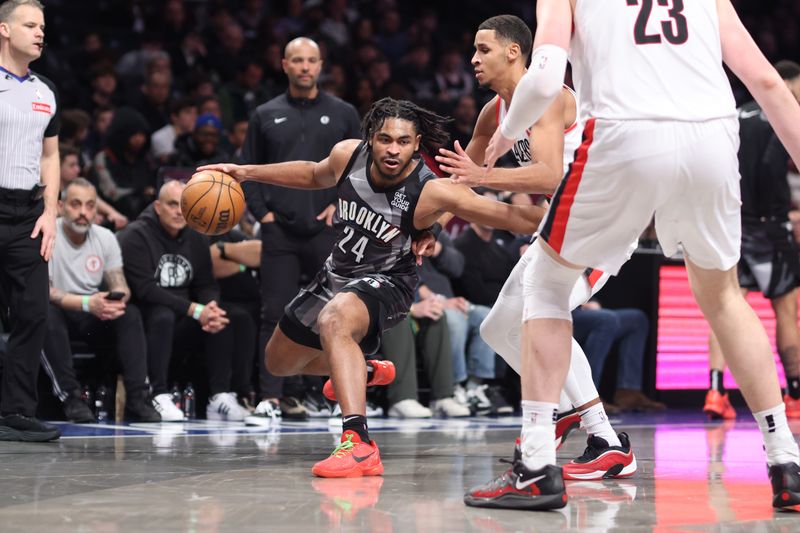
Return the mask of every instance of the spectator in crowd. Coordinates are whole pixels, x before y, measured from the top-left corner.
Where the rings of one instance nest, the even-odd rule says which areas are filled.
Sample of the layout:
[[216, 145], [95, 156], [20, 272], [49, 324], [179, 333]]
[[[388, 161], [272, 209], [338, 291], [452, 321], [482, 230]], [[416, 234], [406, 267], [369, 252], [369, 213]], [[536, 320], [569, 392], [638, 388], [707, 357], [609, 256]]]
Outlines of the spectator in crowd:
[[232, 375], [236, 370], [246, 367], [248, 358], [252, 359], [253, 336], [247, 337], [249, 317], [236, 307], [228, 309], [218, 304], [219, 288], [214, 279], [208, 239], [188, 228], [180, 209], [180, 197], [185, 185], [178, 181], [169, 181], [161, 187], [157, 200], [123, 231], [118, 234], [124, 261], [125, 274], [132, 290], [133, 300], [142, 311], [147, 342], [148, 372], [154, 396], [153, 405], [165, 421], [183, 420], [183, 414], [172, 402], [168, 387], [168, 370], [174, 352], [184, 355], [200, 352], [205, 356], [210, 396], [206, 411], [207, 419], [242, 421], [248, 412], [237, 401], [232, 384], [244, 379]]
[[185, 34], [181, 39], [180, 43], [171, 47], [169, 51], [171, 68], [177, 83], [181, 84], [180, 88], [186, 90], [190, 89], [191, 75], [206, 71], [207, 67], [208, 50], [200, 35], [196, 32], [192, 31]]
[[[262, 316], [259, 346], [261, 355], [287, 305], [300, 289], [300, 275], [314, 276], [331, 250], [337, 236], [331, 225], [335, 208], [336, 190], [303, 191], [247, 181], [244, 185], [248, 207], [261, 224], [262, 254], [261, 268]], [[317, 82], [322, 66], [319, 48], [315, 42], [307, 38], [297, 38], [286, 46], [283, 67], [290, 84], [287, 92], [258, 107], [250, 120], [242, 158], [245, 164], [258, 164], [297, 160], [319, 161], [328, 156], [333, 146], [341, 140], [360, 137], [359, 117], [353, 106], [319, 90]], [[260, 401], [254, 416], [268, 419], [280, 412], [285, 417], [306, 418], [306, 412], [297, 397], [285, 394], [282, 378], [270, 375], [262, 359], [260, 378]]]
[[158, 130], [169, 123], [170, 115], [169, 101], [171, 90], [172, 78], [170, 73], [159, 70], [155, 70], [148, 73], [144, 84], [141, 88], [141, 93], [135, 106], [145, 119], [151, 128], [150, 132]]
[[[146, 344], [140, 312], [134, 305], [128, 304], [130, 292], [124, 276], [120, 248], [112, 232], [92, 223], [97, 214], [97, 195], [95, 187], [85, 179], [78, 177], [68, 183], [60, 203], [61, 216], [57, 221], [57, 238], [53, 256], [49, 264], [50, 286], [50, 309], [43, 355], [46, 370], [52, 379], [54, 392], [62, 402], [66, 418], [77, 423], [93, 422], [95, 418], [91, 410], [80, 398], [81, 390], [73, 367], [70, 341], [78, 339], [88, 342], [99, 353], [103, 342], [111, 342], [119, 359], [126, 393], [125, 419], [131, 421], [160, 422], [161, 418], [150, 402], [147, 383]], [[101, 286], [105, 286], [108, 290], [100, 291]]]
[[220, 146], [220, 140], [222, 133], [222, 123], [219, 118], [209, 113], [200, 115], [197, 119], [192, 132], [184, 134], [175, 141], [175, 153], [167, 160], [170, 166], [190, 167], [194, 168], [206, 164], [227, 161], [231, 157]]
[[431, 63], [431, 50], [427, 45], [419, 44], [414, 46], [411, 50], [402, 60], [399, 68], [398, 77], [406, 85], [417, 101], [430, 104], [435, 101], [438, 93], [437, 85]]
[[[59, 137], [60, 143], [70, 145], [81, 151], [88, 136], [91, 124], [91, 117], [86, 111], [79, 109], [65, 109], [61, 115], [62, 123], [61, 131]], [[91, 162], [85, 161], [81, 158], [80, 163], [81, 167]]]
[[155, 31], [149, 30], [141, 34], [140, 47], [132, 50], [130, 50], [121, 57], [116, 66], [116, 71], [120, 78], [124, 87], [129, 88], [135, 88], [141, 85], [146, 80], [147, 74], [147, 68], [153, 59], [159, 57], [169, 57], [167, 53], [163, 50], [163, 42], [161, 38]]
[[[460, 417], [469, 416], [470, 412], [469, 408], [458, 403], [453, 396], [454, 391], [452, 378], [451, 353], [447, 320], [443, 319], [444, 307], [439, 300], [425, 300], [412, 304], [410, 315], [399, 324], [383, 334], [381, 352], [394, 363], [396, 371], [395, 380], [387, 386], [388, 410], [389, 416], [401, 418], [429, 418], [434, 414], [447, 417]], [[422, 406], [418, 400], [417, 363], [418, 354], [421, 358], [430, 388], [430, 408]]]
[[233, 20], [223, 24], [220, 29], [214, 47], [210, 48], [209, 57], [209, 62], [211, 67], [219, 76], [220, 80], [231, 80], [235, 78], [237, 61], [242, 56], [245, 51], [245, 44], [244, 33], [241, 26]]
[[629, 411], [660, 411], [665, 409], [665, 405], [650, 399], [641, 392], [646, 341], [649, 329], [649, 322], [645, 313], [637, 309], [603, 309], [596, 299], [572, 311], [573, 321], [574, 337], [583, 348], [591, 367], [593, 380], [598, 389], [607, 358], [614, 344], [618, 343], [617, 381], [613, 404], [605, 403], [607, 413], [612, 413], [618, 410]]
[[423, 301], [438, 300], [444, 309], [450, 337], [455, 400], [462, 405], [469, 408], [477, 414], [509, 414], [512, 410], [498, 390], [484, 385], [484, 380], [495, 379], [495, 353], [480, 336], [480, 325], [491, 310], [487, 307], [473, 304], [465, 298], [455, 296], [450, 279], [460, 277], [465, 271], [465, 256], [454, 246], [447, 233], [442, 233], [436, 243], [431, 258], [424, 258], [419, 274], [420, 278], [419, 296]]
[[440, 62], [435, 74], [435, 80], [437, 85], [438, 99], [443, 103], [453, 105], [462, 95], [472, 94], [474, 87], [473, 77], [468, 74], [464, 67], [463, 57], [457, 48], [450, 48], [444, 52], [440, 58]]
[[284, 40], [303, 33], [305, 28], [305, 21], [303, 17], [303, 0], [287, 0], [286, 5], [286, 10], [283, 16], [279, 19], [275, 25], [275, 32]]
[[198, 113], [202, 115], [203, 114], [211, 114], [222, 120], [222, 114], [220, 102], [218, 98], [213, 95], [209, 96], [203, 97], [199, 100], [198, 105]]
[[452, 143], [458, 142], [463, 147], [468, 146], [473, 134], [474, 127], [478, 114], [475, 98], [470, 94], [464, 94], [457, 99], [453, 112], [453, 121], [450, 125], [450, 132]]
[[110, 64], [101, 63], [90, 69], [90, 90], [81, 92], [80, 107], [89, 112], [93, 112], [98, 108], [116, 107], [121, 101], [121, 97], [118, 90], [118, 82], [117, 73]]
[[[465, 267], [458, 281], [459, 291], [471, 302], [478, 305], [491, 307], [495, 302], [502, 288], [518, 259], [510, 254], [506, 246], [494, 238], [494, 229], [471, 222], [467, 228], [455, 241], [455, 245], [465, 257]], [[493, 193], [487, 193], [491, 197], [497, 199], [497, 195]]]
[[264, 84], [263, 75], [263, 67], [255, 60], [250, 57], [237, 61], [236, 77], [224, 85], [219, 92], [219, 98], [222, 115], [223, 123], [227, 128], [237, 119], [250, 116], [256, 107], [267, 101], [272, 95]]
[[105, 148], [95, 156], [93, 170], [96, 175], [101, 193], [120, 212], [129, 218], [135, 218], [154, 197], [155, 183], [154, 175], [147, 157], [150, 128], [143, 116], [132, 108], [121, 108], [115, 112], [107, 131]]
[[[71, 146], [63, 143], [59, 145], [60, 169], [60, 189], [62, 193], [67, 189], [68, 185], [80, 177], [81, 171], [78, 150]], [[99, 224], [103, 224], [107, 222], [117, 230], [124, 228], [128, 221], [127, 217], [121, 214], [109, 204], [97, 196], [95, 191], [95, 197], [94, 204], [96, 212], [96, 216], [91, 222]]]
[[390, 9], [382, 13], [380, 20], [380, 30], [377, 36], [377, 43], [383, 55], [387, 57], [392, 64], [397, 64], [408, 51], [409, 43], [408, 34], [401, 28], [402, 20], [399, 11], [395, 9]]
[[187, 98], [183, 98], [173, 101], [171, 106], [170, 119], [170, 123], [155, 131], [151, 137], [151, 155], [158, 162], [163, 164], [169, 156], [175, 153], [175, 147], [176, 139], [193, 131], [198, 115], [197, 106], [194, 100]]
[[234, 122], [225, 138], [223, 142], [223, 150], [231, 154], [234, 160], [240, 160], [242, 155], [243, 148], [247, 134], [248, 128], [248, 119], [242, 118]]
[[105, 145], [107, 131], [113, 119], [114, 113], [114, 108], [110, 107], [97, 107], [92, 113], [92, 118], [90, 130], [84, 144], [85, 155], [90, 159], [85, 166], [92, 168], [93, 160], [97, 153], [100, 152]]

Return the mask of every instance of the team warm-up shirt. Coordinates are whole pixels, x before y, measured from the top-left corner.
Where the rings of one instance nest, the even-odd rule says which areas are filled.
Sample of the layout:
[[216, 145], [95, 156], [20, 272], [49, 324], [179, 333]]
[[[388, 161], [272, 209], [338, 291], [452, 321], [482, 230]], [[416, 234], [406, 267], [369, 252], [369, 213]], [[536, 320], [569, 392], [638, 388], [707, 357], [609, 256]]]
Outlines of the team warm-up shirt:
[[410, 162], [415, 167], [409, 176], [395, 186], [384, 188], [378, 187], [370, 175], [371, 157], [367, 143], [361, 143], [355, 151], [342, 177], [337, 184], [338, 204], [333, 223], [339, 237], [325, 266], [337, 275], [352, 278], [371, 273], [379, 273], [407, 278], [413, 292], [417, 282], [415, 258], [411, 250], [412, 237], [419, 233], [413, 226], [414, 212], [425, 182], [436, 177], [422, 160]]
[[30, 189], [40, 182], [40, 166], [43, 138], [58, 135], [59, 129], [56, 90], [51, 81], [31, 71], [25, 77], [19, 77], [0, 66], [0, 188], [11, 189]]
[[617, 120], [651, 119], [658, 120], [700, 121], [736, 116], [735, 103], [730, 85], [723, 68], [718, 14], [716, 0], [578, 0], [575, 7], [573, 32], [569, 59], [573, 68], [573, 79], [581, 104], [581, 117]]
[[63, 228], [63, 218], [57, 218], [57, 235], [52, 257], [48, 264], [51, 283], [54, 287], [73, 294], [90, 295], [97, 292], [103, 281], [104, 272], [123, 267], [121, 249], [115, 236], [109, 229], [93, 224], [86, 236], [86, 240], [80, 245], [75, 245], [66, 235]]

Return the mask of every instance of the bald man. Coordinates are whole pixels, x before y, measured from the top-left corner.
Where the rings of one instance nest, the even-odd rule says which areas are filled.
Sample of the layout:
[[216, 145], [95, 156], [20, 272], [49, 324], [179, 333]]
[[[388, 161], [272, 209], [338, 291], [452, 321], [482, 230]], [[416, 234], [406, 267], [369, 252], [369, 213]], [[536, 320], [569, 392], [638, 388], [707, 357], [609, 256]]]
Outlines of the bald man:
[[[335, 233], [331, 227], [336, 195], [335, 188], [317, 191], [297, 190], [256, 182], [244, 182], [248, 207], [261, 224], [262, 254], [261, 273], [262, 295], [262, 321], [259, 336], [260, 369], [259, 384], [260, 401], [253, 416], [247, 418], [246, 423], [259, 426], [282, 414], [284, 418], [304, 419], [309, 415], [303, 405], [303, 386], [298, 382], [288, 383], [285, 391], [283, 379], [270, 375], [264, 364], [264, 349], [288, 303], [301, 288], [301, 276], [311, 277], [321, 268], [335, 241]], [[320, 161], [329, 155], [334, 145], [343, 140], [361, 137], [358, 113], [352, 105], [319, 90], [318, 79], [323, 67], [318, 45], [311, 39], [300, 37], [287, 43], [282, 64], [289, 83], [285, 93], [259, 106], [251, 117], [242, 155], [244, 164], [265, 164], [297, 160]]]
[[[252, 348], [255, 343], [255, 331], [245, 311], [218, 303], [220, 290], [213, 276], [211, 257], [208, 238], [188, 228], [180, 208], [180, 197], [185, 185], [177, 181], [169, 181], [161, 187], [157, 200], [145, 209], [140, 216], [117, 235], [122, 252], [125, 276], [132, 292], [131, 299], [142, 312], [147, 345], [148, 374], [153, 391], [153, 404], [164, 422], [183, 420], [184, 415], [171, 401], [168, 377], [173, 350], [179, 351], [183, 355], [204, 354], [208, 377], [209, 402], [206, 408], [207, 419], [215, 420], [242, 421], [248, 413], [238, 402], [232, 384], [239, 382], [240, 374], [252, 361]], [[197, 380], [195, 371], [183, 373], [199, 389], [206, 390]]]

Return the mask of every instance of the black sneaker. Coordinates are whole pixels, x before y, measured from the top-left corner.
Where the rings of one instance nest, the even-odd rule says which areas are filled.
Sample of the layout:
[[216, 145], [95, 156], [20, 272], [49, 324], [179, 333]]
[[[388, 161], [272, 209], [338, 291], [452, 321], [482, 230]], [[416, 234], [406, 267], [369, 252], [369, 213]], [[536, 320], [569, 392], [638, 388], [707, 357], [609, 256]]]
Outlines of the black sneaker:
[[469, 506], [478, 507], [515, 509], [526, 510], [546, 510], [563, 508], [568, 501], [561, 467], [554, 465], [547, 465], [537, 470], [530, 470], [523, 465], [518, 440], [513, 461], [500, 460], [511, 464], [510, 468], [496, 479], [470, 490], [464, 497], [464, 503]]
[[294, 397], [285, 397], [280, 399], [279, 405], [283, 420], [289, 419], [294, 420], [306, 420], [308, 417], [308, 413], [305, 407]]
[[157, 423], [162, 421], [161, 414], [154, 408], [151, 397], [140, 397], [138, 398], [127, 398], [125, 406], [124, 415], [125, 420], [131, 422], [153, 422]]
[[513, 414], [514, 410], [512, 406], [507, 401], [500, 386], [491, 386], [486, 389], [486, 395], [492, 406], [492, 412], [498, 415], [508, 415]]
[[19, 414], [11, 414], [0, 417], [0, 441], [48, 442], [58, 439], [61, 435], [60, 430], [56, 427], [42, 422], [35, 418]]
[[773, 498], [772, 505], [776, 508], [782, 508], [800, 505], [800, 466], [796, 463], [785, 463], [769, 466], [768, 471], [768, 476], [772, 486]]
[[92, 423], [96, 421], [94, 414], [87, 404], [81, 398], [69, 395], [63, 403], [63, 410], [66, 418], [71, 422], [80, 424], [81, 423]]
[[564, 478], [568, 480], [597, 480], [614, 478], [619, 479], [630, 477], [637, 471], [637, 463], [627, 434], [623, 432], [618, 434], [621, 446], [609, 446], [606, 440], [595, 435], [590, 435], [587, 439], [587, 445], [583, 455], [563, 466]]

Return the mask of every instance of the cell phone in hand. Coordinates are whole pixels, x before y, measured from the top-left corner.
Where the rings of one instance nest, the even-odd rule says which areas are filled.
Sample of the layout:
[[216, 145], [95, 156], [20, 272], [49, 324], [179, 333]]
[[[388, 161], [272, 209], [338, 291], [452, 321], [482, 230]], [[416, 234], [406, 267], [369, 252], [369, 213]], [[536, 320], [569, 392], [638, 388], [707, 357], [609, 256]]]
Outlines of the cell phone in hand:
[[105, 298], [108, 300], [118, 301], [123, 299], [125, 295], [125, 293], [120, 291], [112, 291], [107, 294]]

